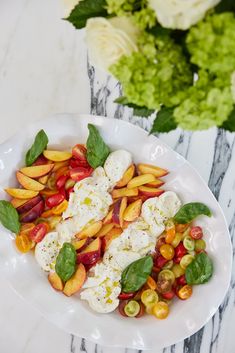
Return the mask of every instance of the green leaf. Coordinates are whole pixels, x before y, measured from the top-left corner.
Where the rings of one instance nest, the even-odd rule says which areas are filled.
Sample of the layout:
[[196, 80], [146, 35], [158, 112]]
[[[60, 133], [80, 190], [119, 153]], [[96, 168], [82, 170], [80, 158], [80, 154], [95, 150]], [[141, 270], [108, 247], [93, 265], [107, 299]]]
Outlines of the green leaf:
[[146, 256], [132, 263], [123, 271], [121, 279], [122, 291], [126, 293], [134, 292], [138, 290], [146, 283], [147, 279], [150, 274], [152, 270], [153, 264], [153, 260], [151, 256]]
[[65, 19], [70, 22], [74, 25], [75, 28], [80, 29], [86, 26], [86, 22], [89, 18], [98, 17], [107, 17], [108, 15], [107, 11], [105, 8], [106, 4], [106, 0], [81, 0], [75, 7], [72, 11], [69, 16], [69, 17]]
[[96, 168], [99, 166], [103, 166], [105, 162], [105, 161], [110, 153], [110, 150], [103, 140], [98, 130], [94, 125], [88, 123], [89, 135], [87, 142], [87, 160], [91, 167]]
[[201, 215], [205, 215], [209, 217], [211, 217], [212, 214], [210, 210], [206, 205], [202, 203], [194, 202], [195, 203], [190, 203], [186, 204], [180, 208], [180, 209], [176, 214], [174, 217], [174, 221], [179, 224], [185, 224], [190, 222], [198, 216]]
[[25, 161], [27, 166], [31, 166], [34, 162], [39, 156], [46, 148], [48, 143], [48, 138], [44, 130], [40, 130], [36, 136], [33, 144], [26, 154], [26, 158]]
[[213, 272], [213, 265], [212, 261], [208, 256], [208, 255], [202, 252], [202, 253], [196, 255], [195, 259], [188, 265], [185, 272], [186, 282], [190, 285], [203, 284], [209, 281], [209, 280], [212, 276]]
[[215, 8], [215, 10], [217, 13], [228, 12], [235, 12], [235, 1], [233, 0], [222, 0]]
[[74, 273], [76, 269], [76, 260], [77, 258], [76, 251], [73, 245], [69, 243], [64, 243], [56, 259], [56, 261], [55, 270], [58, 275], [64, 282], [68, 280]]
[[221, 127], [222, 128], [225, 130], [232, 132], [234, 132], [235, 130], [235, 106], [233, 110], [230, 114], [228, 118], [223, 124]]
[[145, 107], [141, 107], [135, 104], [128, 102], [127, 98], [123, 96], [118, 98], [113, 102], [123, 105], [130, 107], [128, 108], [133, 108], [133, 113], [135, 116], [148, 117], [152, 114], [153, 114], [155, 110], [149, 109]]
[[160, 111], [157, 114], [157, 116], [154, 121], [153, 126], [150, 133], [160, 132], [163, 133], [168, 132], [172, 130], [176, 129], [177, 125], [173, 116], [174, 108], [172, 108], [162, 107]]
[[0, 200], [0, 221], [4, 227], [13, 232], [17, 234], [20, 230], [20, 227], [19, 216], [16, 210], [12, 205], [10, 202], [4, 200]]

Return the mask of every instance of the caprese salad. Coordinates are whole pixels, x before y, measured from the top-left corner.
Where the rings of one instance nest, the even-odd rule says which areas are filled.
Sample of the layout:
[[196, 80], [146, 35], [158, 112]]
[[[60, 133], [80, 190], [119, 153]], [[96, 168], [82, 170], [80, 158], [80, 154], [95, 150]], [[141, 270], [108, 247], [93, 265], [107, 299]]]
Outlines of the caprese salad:
[[194, 224], [195, 218], [200, 215], [212, 216], [209, 207], [199, 202], [194, 202], [183, 205], [177, 194], [172, 191], [164, 191], [164, 177], [170, 172], [158, 166], [143, 163], [135, 164], [129, 151], [122, 149], [111, 152], [94, 125], [88, 124], [89, 135], [86, 144], [77, 144], [69, 151], [56, 151], [48, 149], [48, 137], [43, 130], [39, 131], [25, 157], [26, 165], [16, 172], [16, 177], [20, 185], [18, 188], [5, 188], [6, 193], [12, 198], [8, 201], [0, 200], [0, 220], [3, 226], [15, 234], [15, 246], [21, 254], [33, 251], [38, 265], [47, 273], [49, 282], [54, 289], [68, 296], [78, 294], [79, 299], [87, 301], [91, 309], [100, 313], [110, 313], [117, 309], [124, 317], [139, 317], [147, 313], [161, 319], [168, 317], [170, 305], [175, 297], [186, 301], [192, 294], [194, 285], [206, 283], [211, 277], [213, 272], [213, 264], [206, 251], [206, 244], [202, 228]]

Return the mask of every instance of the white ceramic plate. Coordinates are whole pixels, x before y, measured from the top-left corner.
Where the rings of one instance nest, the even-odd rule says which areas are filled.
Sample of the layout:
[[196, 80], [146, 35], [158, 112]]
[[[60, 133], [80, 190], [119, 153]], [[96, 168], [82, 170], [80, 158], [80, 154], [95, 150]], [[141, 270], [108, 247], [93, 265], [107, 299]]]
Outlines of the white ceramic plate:
[[52, 289], [48, 282], [45, 274], [41, 271], [32, 254], [21, 254], [16, 251], [12, 242], [13, 236], [0, 225], [0, 269], [18, 294], [39, 310], [44, 317], [66, 331], [103, 345], [126, 347], [138, 349], [156, 349], [171, 345], [191, 335], [201, 328], [213, 315], [224, 298], [230, 282], [232, 255], [230, 238], [224, 215], [219, 205], [205, 183], [189, 163], [154, 136], [150, 136], [143, 130], [123, 121], [92, 116], [63, 114], [23, 127], [21, 132], [0, 146], [0, 199], [6, 198], [3, 188], [15, 184], [15, 171], [24, 164], [24, 154], [31, 144], [36, 133], [43, 128], [49, 136], [50, 146], [62, 148], [70, 147], [77, 143], [85, 142], [88, 134], [87, 125], [90, 122], [98, 126], [100, 132], [107, 144], [113, 149], [122, 148], [129, 150], [133, 155], [135, 162], [143, 162], [155, 164], [170, 170], [170, 174], [164, 178], [167, 182], [164, 188], [177, 192], [183, 202], [199, 201], [207, 204], [213, 212], [213, 218], [199, 217], [197, 223], [205, 229], [208, 253], [212, 257], [214, 264], [214, 274], [209, 283], [199, 286], [194, 286], [193, 295], [189, 300], [185, 301], [176, 300], [171, 307], [171, 313], [166, 320], [161, 321], [150, 316], [146, 316], [140, 319], [125, 319], [116, 313], [108, 314], [97, 314], [89, 309], [87, 304], [79, 300], [76, 296], [68, 298]]

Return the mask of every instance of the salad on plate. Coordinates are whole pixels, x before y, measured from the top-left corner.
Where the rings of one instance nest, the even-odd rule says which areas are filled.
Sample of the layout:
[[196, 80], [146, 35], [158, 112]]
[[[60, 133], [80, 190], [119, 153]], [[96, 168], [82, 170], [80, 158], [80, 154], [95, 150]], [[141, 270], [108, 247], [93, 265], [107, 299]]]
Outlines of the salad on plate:
[[5, 188], [6, 193], [12, 198], [8, 201], [0, 200], [0, 221], [3, 226], [15, 234], [14, 243], [18, 251], [22, 253], [33, 252], [37, 263], [47, 275], [51, 287], [69, 297], [75, 295], [88, 303], [91, 309], [99, 313], [109, 313], [116, 310], [125, 317], [140, 317], [147, 313], [163, 320], [169, 315], [170, 307], [176, 299], [184, 300], [189, 299], [193, 293], [193, 286], [209, 281], [213, 273], [213, 264], [206, 250], [206, 242], [203, 229], [194, 222], [199, 215], [211, 216], [211, 211], [204, 203], [196, 202], [183, 204], [176, 192], [164, 189], [164, 177], [170, 172], [159, 166], [142, 163], [135, 163], [130, 152], [124, 149], [111, 151], [102, 138], [96, 126], [88, 124], [89, 134], [86, 145], [79, 143], [69, 151], [47, 149], [49, 140], [44, 130], [39, 131], [25, 158], [25, 166], [16, 172], [16, 177], [20, 185], [18, 188]]

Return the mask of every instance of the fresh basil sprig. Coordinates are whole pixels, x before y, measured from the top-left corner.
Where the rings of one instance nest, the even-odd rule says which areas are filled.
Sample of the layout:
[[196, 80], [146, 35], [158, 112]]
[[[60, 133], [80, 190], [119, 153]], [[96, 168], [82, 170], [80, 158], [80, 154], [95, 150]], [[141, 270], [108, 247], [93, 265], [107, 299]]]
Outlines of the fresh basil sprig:
[[56, 259], [56, 261], [55, 270], [58, 275], [64, 282], [68, 280], [74, 273], [76, 269], [76, 258], [77, 258], [75, 249], [73, 245], [69, 243], [64, 243]]
[[207, 254], [206, 254], [202, 252], [202, 253], [196, 255], [195, 259], [187, 266], [185, 273], [186, 280], [189, 285], [203, 284], [209, 281], [209, 280], [212, 276], [213, 272], [213, 265], [212, 261]]
[[126, 293], [134, 292], [138, 290], [146, 283], [147, 279], [150, 274], [152, 270], [153, 264], [153, 260], [151, 256], [146, 256], [132, 263], [123, 271], [121, 279], [122, 291]]
[[205, 204], [197, 202], [193, 202], [195, 203], [190, 203], [186, 204], [179, 209], [181, 210], [178, 211], [174, 217], [174, 221], [179, 224], [185, 224], [190, 222], [198, 216], [201, 215], [205, 215], [209, 217], [211, 217], [212, 214], [210, 210]]
[[16, 210], [12, 205], [10, 202], [4, 200], [0, 200], [0, 221], [4, 227], [13, 232], [17, 234], [20, 230], [20, 227], [19, 216]]
[[34, 141], [33, 145], [31, 147], [28, 151], [26, 155], [25, 161], [27, 166], [28, 166], [32, 165], [39, 156], [46, 148], [49, 140], [44, 130], [40, 130], [37, 134]]
[[96, 168], [99, 166], [103, 166], [104, 163], [110, 153], [110, 150], [103, 140], [98, 130], [94, 125], [88, 123], [89, 135], [86, 146], [87, 146], [87, 160], [91, 167]]

